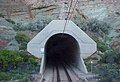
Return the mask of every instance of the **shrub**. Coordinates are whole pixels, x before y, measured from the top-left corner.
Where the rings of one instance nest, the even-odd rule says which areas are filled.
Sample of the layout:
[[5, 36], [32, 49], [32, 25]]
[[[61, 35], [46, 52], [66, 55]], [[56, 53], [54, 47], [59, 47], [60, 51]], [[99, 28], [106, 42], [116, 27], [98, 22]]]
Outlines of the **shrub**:
[[27, 46], [27, 44], [29, 40], [28, 36], [24, 33], [22, 32], [17, 32], [16, 36], [15, 37], [15, 38], [18, 42], [20, 45], [19, 49], [21, 50], [25, 50]]
[[120, 16], [120, 12], [115, 12], [116, 15]]
[[119, 82], [120, 77], [120, 73], [119, 70], [120, 66], [115, 64], [114, 65], [108, 64], [101, 64], [103, 65], [99, 65], [97, 68], [100, 79], [100, 82]]
[[0, 59], [1, 65], [0, 66], [2, 67], [0, 67], [2, 71], [8, 71], [12, 69], [17, 69], [15, 68], [19, 67], [20, 62], [23, 66], [24, 62], [27, 62], [31, 64], [32, 65], [37, 66], [37, 62], [38, 64], [37, 59], [36, 57], [35, 59], [35, 57], [31, 55], [27, 55], [26, 53], [14, 51], [5, 49], [4, 49], [0, 51]]
[[15, 37], [19, 44], [20, 43], [27, 42], [29, 39], [26, 34], [21, 32], [17, 32], [16, 36]]
[[0, 17], [4, 18], [5, 14], [4, 16], [1, 12], [0, 14]]
[[33, 21], [29, 23], [28, 23], [26, 27], [28, 27], [29, 30], [34, 31], [41, 31], [45, 26], [51, 22], [53, 18], [49, 17], [41, 17], [40, 19]]
[[88, 31], [86, 30], [88, 29], [87, 22], [83, 21], [80, 16], [76, 16], [78, 17], [75, 17], [72, 21], [84, 31]]
[[106, 23], [102, 21], [100, 21], [96, 19], [90, 19], [87, 24], [88, 25], [88, 29], [92, 31], [93, 32], [95, 32], [101, 34], [101, 32], [107, 34], [108, 34], [110, 27], [111, 26]]
[[14, 30], [19, 31], [31, 30], [32, 31], [40, 31], [48, 24], [54, 19], [53, 17], [45, 16], [41, 16], [40, 19], [31, 21], [26, 23], [20, 22], [15, 24], [13, 28]]
[[32, 56], [29, 56], [28, 62], [29, 60], [30, 62], [30, 63], [36, 66], [38, 63], [36, 59]]
[[91, 31], [95, 33], [97, 33], [102, 36], [104, 35], [102, 34], [108, 34], [109, 33], [110, 25], [109, 26], [106, 22], [100, 21], [96, 19], [90, 19], [85, 21], [81, 19], [82, 18], [78, 16], [74, 18], [73, 21], [73, 23], [74, 21], [76, 25], [80, 27], [83, 31], [87, 31], [87, 30]]
[[9, 19], [4, 19], [10, 23], [15, 24], [15, 22], [13, 20]]
[[21, 22], [19, 23], [15, 23], [13, 27], [14, 30], [17, 31], [23, 31], [28, 30]]
[[105, 52], [108, 48], [108, 47], [105, 43], [100, 40], [96, 39], [93, 39], [96, 41], [98, 50], [102, 52]]
[[18, 63], [23, 61], [23, 59], [17, 52], [4, 49], [0, 51], [0, 60], [2, 63], [1, 67], [2, 65], [1, 69], [2, 68], [3, 71], [6, 71], [16, 67], [16, 63], [17, 65]]
[[[25, 80], [27, 82], [26, 79], [27, 81], [27, 77], [25, 77], [33, 72], [31, 71], [35, 71], [35, 73], [39, 71], [38, 59], [32, 55], [28, 54], [27, 53], [22, 51], [22, 52], [13, 51], [11, 50], [4, 49], [0, 51], [0, 62], [2, 62], [0, 66], [1, 67], [0, 72], [0, 81], [7, 81], [12, 79], [14, 79], [12, 80], [21, 79], [21, 81]], [[23, 69], [24, 68], [26, 69]]]
[[112, 63], [117, 63], [117, 60], [120, 56], [116, 51], [112, 50], [108, 50], [104, 53], [105, 54], [100, 56], [102, 57], [100, 61], [102, 63], [109, 63], [114, 64]]
[[2, 72], [0, 72], [0, 82], [1, 80], [10, 81], [12, 76], [11, 77], [10, 73]]
[[22, 74], [14, 74], [13, 77], [14, 75], [14, 79], [21, 79], [25, 76]]

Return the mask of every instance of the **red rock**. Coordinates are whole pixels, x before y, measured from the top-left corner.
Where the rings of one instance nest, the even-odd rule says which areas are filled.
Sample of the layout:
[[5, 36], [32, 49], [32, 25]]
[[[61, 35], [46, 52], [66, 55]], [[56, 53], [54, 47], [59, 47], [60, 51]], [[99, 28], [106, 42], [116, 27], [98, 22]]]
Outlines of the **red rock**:
[[8, 43], [9, 42], [5, 40], [1, 40], [0, 38], [0, 47], [5, 47]]

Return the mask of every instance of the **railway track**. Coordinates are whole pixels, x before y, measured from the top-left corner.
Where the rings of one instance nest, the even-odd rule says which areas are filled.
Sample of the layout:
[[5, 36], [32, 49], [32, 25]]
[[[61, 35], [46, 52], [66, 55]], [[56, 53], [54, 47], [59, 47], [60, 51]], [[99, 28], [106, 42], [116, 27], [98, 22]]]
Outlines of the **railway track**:
[[44, 78], [43, 82], [84, 82], [86, 81], [82, 81], [72, 69], [70, 66], [63, 63], [56, 63], [46, 66], [46, 69], [43, 78], [44, 76]]
[[72, 80], [66, 67], [64, 64], [62, 64], [66, 75], [68, 80], [68, 82], [72, 82]]

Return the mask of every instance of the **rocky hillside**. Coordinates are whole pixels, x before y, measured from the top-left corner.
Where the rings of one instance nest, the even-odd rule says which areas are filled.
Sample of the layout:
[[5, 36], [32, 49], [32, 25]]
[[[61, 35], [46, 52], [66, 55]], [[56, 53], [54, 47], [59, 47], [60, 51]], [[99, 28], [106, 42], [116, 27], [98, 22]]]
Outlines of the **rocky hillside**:
[[[4, 66], [7, 66], [7, 69], [10, 69], [9, 65], [11, 64], [7, 63], [9, 62], [13, 65], [10, 66], [16, 67], [15, 65], [19, 65], [18, 66], [15, 70], [9, 73], [5, 72], [5, 73], [0, 70], [0, 80], [6, 80], [6, 78], [11, 81], [15, 78], [19, 79], [24, 77], [32, 79], [25, 74], [30, 74], [36, 72], [35, 70], [40, 68], [39, 67], [37, 63], [36, 58], [32, 57], [31, 56], [30, 54], [26, 53], [26, 46], [28, 42], [51, 21], [55, 19], [64, 19], [66, 18], [68, 13], [70, 13], [71, 19], [74, 22], [92, 38], [97, 42], [97, 45], [98, 49], [97, 53], [93, 55], [85, 61], [89, 71], [91, 71], [92, 70], [90, 65], [94, 64], [93, 65], [93, 70], [96, 74], [100, 75], [101, 82], [119, 82], [120, 78], [119, 75], [120, 61], [120, 54], [119, 56], [120, 50], [120, 0], [73, 0], [72, 4], [71, 9], [72, 10], [68, 11], [72, 0], [0, 0], [0, 57], [4, 59], [0, 59], [1, 60], [5, 62]], [[12, 55], [10, 54], [14, 52], [9, 50], [17, 50], [17, 52], [15, 51], [13, 55], [16, 55], [13, 59], [17, 60], [21, 61], [14, 64], [15, 60], [14, 62], [12, 59], [11, 61], [8, 55]], [[0, 69], [2, 68], [2, 64], [0, 60]], [[23, 69], [23, 66], [27, 66], [26, 69]], [[10, 49], [8, 50], [4, 49], [2, 48], [5, 48]], [[114, 81], [110, 80], [111, 79], [112, 79], [115, 78]], [[7, 55], [6, 56], [4, 54], [5, 51]], [[8, 75], [9, 79], [5, 76]], [[93, 63], [90, 63], [92, 59]], [[9, 59], [4, 58], [4, 57], [9, 58]], [[36, 66], [38, 68], [33, 68]], [[33, 82], [33, 77], [31, 82]], [[19, 82], [24, 82], [23, 80]], [[12, 74], [15, 73], [14, 75]], [[107, 79], [109, 80], [104, 80]]]
[[[0, 16], [4, 16], [5, 18], [5, 19], [1, 17], [0, 20], [3, 22], [0, 22], [0, 25], [3, 26], [12, 27], [17, 26], [17, 29], [19, 29], [19, 27], [23, 29], [27, 29], [38, 30], [44, 28], [45, 25], [49, 23], [49, 20], [58, 19], [65, 19], [67, 16], [70, 4], [71, 4], [71, 0], [0, 0]], [[72, 19], [77, 18], [78, 20], [81, 18], [85, 20], [86, 21], [92, 18], [99, 19], [97, 20], [103, 21], [109, 24], [112, 28], [110, 31], [110, 32], [109, 36], [114, 38], [111, 45], [114, 45], [114, 41], [116, 44], [116, 40], [118, 45], [120, 41], [119, 41], [118, 37], [120, 36], [120, 15], [120, 0], [78, 0], [78, 1], [77, 4], [76, 2], [77, 0], [73, 0], [72, 5], [71, 12], [70, 10], [71, 18]], [[7, 19], [11, 19], [17, 23], [14, 25], [9, 23], [5, 21], [6, 17]], [[44, 26], [44, 21], [47, 22]], [[76, 4], [76, 6], [74, 5]], [[74, 9], [74, 13], [73, 11]], [[41, 21], [43, 22], [40, 22]]]
[[3, 18], [0, 18], [0, 49], [5, 48], [3, 47], [7, 47], [9, 49], [15, 50], [19, 50], [18, 44], [16, 40], [15, 41], [15, 36], [16, 34], [12, 27], [12, 24], [8, 22]]
[[[65, 14], [67, 12], [68, 8], [70, 5], [71, 0], [1, 0], [0, 3], [0, 11], [4, 14], [9, 16], [14, 15], [19, 15], [28, 14], [24, 12], [28, 12], [29, 14], [29, 6], [32, 10], [33, 8], [32, 13], [32, 14], [37, 15], [38, 13], [42, 13], [43, 14], [44, 12], [45, 16], [47, 11], [48, 12], [50, 13], [47, 13], [47, 15], [56, 15], [57, 13], [58, 17], [60, 13]], [[74, 12], [74, 15], [78, 15], [83, 14], [89, 18], [93, 17], [95, 18], [102, 19], [109, 16], [115, 16], [119, 15], [120, 11], [119, 9], [120, 7], [120, 1], [118, 0], [78, 0], [76, 8]], [[73, 3], [74, 6], [77, 0], [74, 0]], [[38, 9], [33, 9], [36, 8]], [[71, 12], [72, 14], [72, 11]]]

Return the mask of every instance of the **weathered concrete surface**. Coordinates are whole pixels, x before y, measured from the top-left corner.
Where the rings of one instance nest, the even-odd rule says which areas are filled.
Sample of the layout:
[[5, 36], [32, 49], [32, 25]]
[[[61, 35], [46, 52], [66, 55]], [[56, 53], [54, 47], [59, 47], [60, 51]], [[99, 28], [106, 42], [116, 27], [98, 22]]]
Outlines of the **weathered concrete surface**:
[[[40, 72], [43, 73], [45, 66], [45, 60], [46, 62], [45, 58], [46, 60], [45, 56], [46, 57], [44, 50], [46, 43], [50, 37], [52, 37], [54, 35], [58, 34], [63, 33], [64, 25], [65, 27], [66, 20], [54, 20], [51, 22], [39, 33], [28, 43], [27, 47], [27, 51], [34, 55], [35, 56], [39, 58], [42, 58], [43, 62], [42, 60], [41, 65]], [[95, 42], [84, 32], [77, 26], [71, 21], [69, 20], [67, 23], [64, 33], [69, 35], [73, 37], [77, 42], [79, 47], [80, 47], [78, 51], [80, 52], [76, 54], [78, 55], [77, 56], [79, 60], [76, 60], [77, 65], [81, 70], [82, 71], [85, 73], [87, 73], [87, 70], [83, 60], [83, 58], [86, 58], [93, 54], [97, 49], [97, 47], [96, 42]]]
[[[56, 34], [59, 33], [63, 33], [64, 26], [65, 24], [65, 20], [53, 20], [52, 22], [45, 27], [45, 29], [44, 29], [39, 33], [29, 42], [27, 46], [27, 50], [32, 54], [39, 58], [41, 58], [42, 57], [40, 49], [45, 47], [46, 42], [51, 36]], [[64, 33], [68, 34], [72, 36], [78, 41], [80, 48], [80, 53], [83, 58], [85, 58], [89, 56], [94, 53], [97, 49], [97, 47], [96, 42], [95, 42], [84, 32], [77, 26], [71, 21], [70, 20], [67, 24], [66, 28]]]

